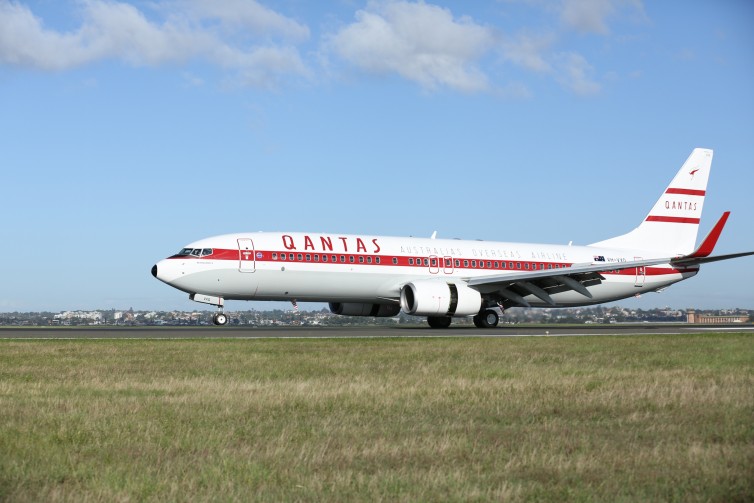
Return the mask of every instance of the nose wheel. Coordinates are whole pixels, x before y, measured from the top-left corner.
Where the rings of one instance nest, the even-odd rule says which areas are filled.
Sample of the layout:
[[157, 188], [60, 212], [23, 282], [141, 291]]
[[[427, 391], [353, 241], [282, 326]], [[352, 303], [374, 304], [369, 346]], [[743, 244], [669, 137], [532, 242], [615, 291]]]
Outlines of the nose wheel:
[[219, 312], [214, 314], [212, 320], [213, 320], [213, 324], [218, 326], [222, 326], [227, 324], [228, 320], [227, 316], [223, 313]]

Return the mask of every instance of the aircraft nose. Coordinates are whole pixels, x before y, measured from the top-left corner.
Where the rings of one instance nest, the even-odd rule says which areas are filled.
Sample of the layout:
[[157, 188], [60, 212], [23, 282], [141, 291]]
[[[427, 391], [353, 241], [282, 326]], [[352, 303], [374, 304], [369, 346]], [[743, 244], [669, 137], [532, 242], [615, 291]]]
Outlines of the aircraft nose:
[[151, 269], [151, 273], [153, 276], [153, 277], [157, 278], [157, 266], [155, 263]]

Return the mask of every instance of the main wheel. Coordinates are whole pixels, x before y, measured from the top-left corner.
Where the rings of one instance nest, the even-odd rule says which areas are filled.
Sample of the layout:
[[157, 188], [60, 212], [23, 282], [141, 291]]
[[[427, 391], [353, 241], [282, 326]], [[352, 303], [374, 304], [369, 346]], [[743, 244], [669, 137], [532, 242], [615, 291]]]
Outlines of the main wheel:
[[473, 319], [474, 324], [479, 328], [492, 328], [496, 327], [499, 321], [499, 317], [497, 313], [493, 310], [487, 309], [474, 316]]
[[216, 325], [221, 326], [227, 324], [228, 320], [226, 315], [223, 313], [216, 313], [213, 317], [213, 323]]
[[431, 316], [427, 318], [428, 325], [432, 328], [448, 328], [451, 323], [451, 317], [445, 317], [441, 316], [435, 317], [436, 316]]

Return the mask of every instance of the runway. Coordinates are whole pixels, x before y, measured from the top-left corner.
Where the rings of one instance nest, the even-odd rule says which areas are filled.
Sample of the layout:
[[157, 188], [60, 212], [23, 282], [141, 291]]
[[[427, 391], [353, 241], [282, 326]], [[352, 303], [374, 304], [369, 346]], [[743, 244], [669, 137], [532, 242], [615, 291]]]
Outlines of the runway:
[[369, 338], [386, 338], [509, 337], [566, 336], [618, 336], [694, 334], [715, 332], [748, 333], [754, 334], [754, 325], [699, 325], [677, 324], [640, 324], [590, 325], [570, 325], [566, 326], [552, 325], [505, 325], [492, 329], [483, 329], [465, 326], [436, 329], [421, 326], [401, 327], [253, 327], [217, 327], [211, 326], [189, 327], [120, 327], [114, 326], [100, 327], [0, 327], [0, 339], [171, 339], [256, 339]]

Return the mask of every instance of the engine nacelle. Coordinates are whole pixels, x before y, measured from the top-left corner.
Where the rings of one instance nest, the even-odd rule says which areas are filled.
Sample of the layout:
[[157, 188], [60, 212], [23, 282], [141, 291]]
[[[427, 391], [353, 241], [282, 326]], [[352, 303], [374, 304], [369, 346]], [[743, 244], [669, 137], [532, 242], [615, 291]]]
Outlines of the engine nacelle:
[[482, 304], [482, 299], [480, 293], [463, 283], [451, 283], [440, 280], [419, 280], [407, 284], [401, 289], [400, 302], [401, 306], [406, 314], [422, 316], [467, 316], [479, 314]]
[[394, 317], [400, 312], [400, 305], [396, 304], [380, 304], [358, 303], [334, 303], [332, 302], [328, 304], [330, 310], [333, 314], [351, 316]]

